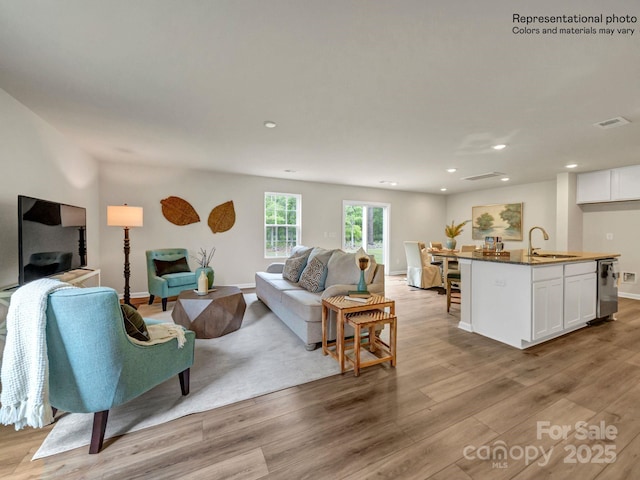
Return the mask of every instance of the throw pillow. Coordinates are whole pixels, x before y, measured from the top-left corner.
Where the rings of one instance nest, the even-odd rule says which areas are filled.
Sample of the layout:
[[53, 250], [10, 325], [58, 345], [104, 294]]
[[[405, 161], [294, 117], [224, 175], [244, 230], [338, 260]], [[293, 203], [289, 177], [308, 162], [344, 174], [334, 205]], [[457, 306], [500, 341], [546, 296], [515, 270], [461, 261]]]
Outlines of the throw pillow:
[[149, 341], [149, 336], [148, 331], [145, 323], [142, 317], [136, 309], [131, 306], [126, 304], [122, 304], [121, 307], [126, 333], [131, 337], [141, 341]]
[[308, 258], [307, 263], [311, 262], [311, 260], [317, 256], [322, 256], [321, 260], [326, 264], [327, 262], [334, 250], [329, 250], [319, 247], [314, 247], [311, 252]]
[[360, 271], [355, 260], [355, 254], [337, 250], [332, 255], [328, 262], [328, 272], [326, 280], [326, 286], [337, 285], [351, 285], [359, 283]]
[[153, 260], [156, 272], [156, 275], [161, 277], [167, 274], [183, 272], [190, 272], [190, 269], [188, 265], [187, 260], [184, 256], [176, 260], [169, 261], [154, 259]]
[[[337, 285], [337, 284], [352, 285], [358, 284], [360, 279], [360, 270], [355, 259], [367, 254], [361, 247], [356, 253], [349, 253], [339, 250], [335, 251], [328, 262], [328, 272], [326, 280], [326, 286]], [[376, 265], [375, 259], [372, 255], [368, 255], [370, 259], [369, 269], [365, 271], [365, 283], [370, 284], [375, 273]]]
[[286, 260], [285, 263], [282, 274], [284, 278], [292, 282], [297, 283], [299, 280], [303, 270], [306, 265], [308, 257], [312, 249], [308, 249], [297, 253]]
[[310, 292], [320, 292], [324, 290], [327, 273], [327, 263], [333, 251], [327, 251], [316, 255], [308, 261], [307, 265], [301, 275], [299, 283], [300, 286]]

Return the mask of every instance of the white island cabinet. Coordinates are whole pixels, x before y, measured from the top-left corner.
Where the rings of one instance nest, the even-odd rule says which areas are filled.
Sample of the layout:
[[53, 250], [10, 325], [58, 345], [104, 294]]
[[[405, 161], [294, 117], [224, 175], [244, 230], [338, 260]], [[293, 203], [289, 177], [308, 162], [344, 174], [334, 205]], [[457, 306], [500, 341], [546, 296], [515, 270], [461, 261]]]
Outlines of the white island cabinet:
[[597, 292], [596, 261], [571, 264], [564, 265], [564, 293], [565, 297], [564, 306], [564, 328], [570, 328], [577, 325], [581, 325], [596, 318], [596, 298]]
[[549, 266], [547, 267], [532, 267], [532, 340], [537, 340], [562, 331], [564, 329], [563, 314], [564, 309], [563, 296], [564, 291], [563, 284], [563, 266]]
[[527, 256], [521, 252], [505, 259], [475, 258], [471, 256], [458, 256], [461, 266], [462, 302], [460, 328], [480, 334], [520, 349], [524, 349], [586, 326], [589, 321], [596, 318], [597, 285], [596, 259], [617, 257], [617, 254], [584, 254], [549, 256], [545, 258]]

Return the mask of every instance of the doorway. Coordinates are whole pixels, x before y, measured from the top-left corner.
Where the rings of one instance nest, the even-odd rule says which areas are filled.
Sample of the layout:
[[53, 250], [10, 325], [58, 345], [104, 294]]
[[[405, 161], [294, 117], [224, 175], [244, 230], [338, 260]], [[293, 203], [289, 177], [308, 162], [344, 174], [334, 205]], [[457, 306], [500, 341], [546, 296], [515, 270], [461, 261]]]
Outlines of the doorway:
[[376, 263], [388, 265], [387, 259], [389, 258], [388, 231], [390, 204], [353, 201], [344, 200], [343, 205], [343, 223], [342, 246], [343, 250], [349, 252], [356, 252], [361, 246], [369, 255], [374, 255]]

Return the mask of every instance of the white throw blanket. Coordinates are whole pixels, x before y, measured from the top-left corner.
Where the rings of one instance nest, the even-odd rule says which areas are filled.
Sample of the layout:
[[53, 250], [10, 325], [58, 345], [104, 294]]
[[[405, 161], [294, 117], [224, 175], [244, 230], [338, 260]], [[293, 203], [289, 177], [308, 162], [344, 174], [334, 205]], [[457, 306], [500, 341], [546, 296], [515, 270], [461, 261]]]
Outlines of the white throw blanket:
[[27, 425], [40, 428], [52, 422], [53, 418], [48, 393], [48, 364], [46, 338], [46, 310], [49, 293], [60, 289], [77, 288], [58, 280], [48, 279], [41, 279], [29, 283], [20, 288], [12, 295], [7, 317], [7, 335], [3, 358], [1, 374], [2, 390], [0, 397], [0, 422], [6, 425], [15, 424], [15, 429], [19, 430]]
[[160, 324], [148, 324], [147, 328], [149, 335], [149, 340], [142, 341], [129, 336], [130, 341], [139, 345], [153, 345], [167, 342], [176, 337], [178, 344], [178, 348], [183, 348], [186, 341], [186, 339], [183, 327], [172, 323], [162, 323]]

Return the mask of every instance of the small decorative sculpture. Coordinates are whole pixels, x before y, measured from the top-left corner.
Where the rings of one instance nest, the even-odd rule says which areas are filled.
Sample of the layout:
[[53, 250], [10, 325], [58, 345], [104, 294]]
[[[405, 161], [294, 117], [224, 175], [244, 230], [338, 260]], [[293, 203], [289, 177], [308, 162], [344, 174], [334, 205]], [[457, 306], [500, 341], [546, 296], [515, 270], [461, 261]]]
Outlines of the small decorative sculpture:
[[359, 282], [357, 286], [357, 293], [368, 293], [367, 286], [365, 281], [364, 272], [368, 269], [370, 264], [370, 260], [368, 256], [364, 255], [359, 257], [356, 259], [358, 266], [360, 270], [360, 278]]

